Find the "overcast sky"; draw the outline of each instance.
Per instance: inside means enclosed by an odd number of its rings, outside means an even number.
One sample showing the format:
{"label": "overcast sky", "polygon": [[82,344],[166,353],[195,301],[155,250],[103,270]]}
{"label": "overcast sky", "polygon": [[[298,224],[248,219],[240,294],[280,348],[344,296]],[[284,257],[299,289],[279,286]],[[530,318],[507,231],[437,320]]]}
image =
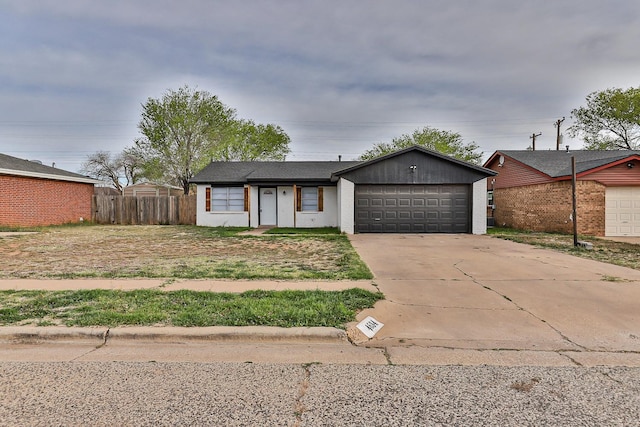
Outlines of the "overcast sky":
{"label": "overcast sky", "polygon": [[[239,117],[282,126],[292,139],[290,160],[314,160],[353,159],[374,145],[426,126],[460,133],[466,142],[476,141],[486,158],[497,149],[527,149],[532,133],[543,133],[536,140],[536,149],[556,149],[555,121],[566,116],[562,131],[570,124],[570,111],[583,104],[588,93],[612,87],[640,87],[640,2],[636,0],[570,0],[538,1],[496,0],[395,0],[383,1],[345,0],[237,1],[191,0],[0,0],[0,153],[37,160],[76,172],[89,154],[102,150],[118,153],[140,135],[137,128],[143,103],[149,98],[160,98],[165,91],[187,85],[217,95],[224,104],[236,109]],[[564,143],[578,150],[582,142],[565,137]]]}

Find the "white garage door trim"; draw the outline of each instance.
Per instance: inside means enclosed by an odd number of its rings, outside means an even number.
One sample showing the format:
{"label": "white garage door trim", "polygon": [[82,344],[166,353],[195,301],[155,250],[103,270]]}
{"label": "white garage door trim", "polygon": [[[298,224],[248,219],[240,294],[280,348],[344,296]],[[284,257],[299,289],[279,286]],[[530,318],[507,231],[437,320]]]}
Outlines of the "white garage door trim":
{"label": "white garage door trim", "polygon": [[605,236],[640,236],[640,187],[607,187],[605,195]]}

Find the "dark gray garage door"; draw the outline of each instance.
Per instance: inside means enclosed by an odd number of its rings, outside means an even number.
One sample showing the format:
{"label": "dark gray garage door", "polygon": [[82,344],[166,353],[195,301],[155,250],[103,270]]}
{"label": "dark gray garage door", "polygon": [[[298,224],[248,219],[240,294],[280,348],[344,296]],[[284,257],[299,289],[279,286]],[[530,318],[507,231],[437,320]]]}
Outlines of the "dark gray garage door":
{"label": "dark gray garage door", "polygon": [[469,185],[355,185],[355,227],[357,233],[468,233],[470,229],[470,216]]}

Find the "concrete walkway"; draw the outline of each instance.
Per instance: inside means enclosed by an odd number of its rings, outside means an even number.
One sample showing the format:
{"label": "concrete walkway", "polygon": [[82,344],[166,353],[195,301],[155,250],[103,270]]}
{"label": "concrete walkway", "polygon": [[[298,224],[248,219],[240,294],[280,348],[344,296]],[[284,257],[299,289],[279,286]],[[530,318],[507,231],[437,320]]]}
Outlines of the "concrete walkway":
{"label": "concrete walkway", "polygon": [[640,364],[640,271],[597,262],[486,236],[460,235],[355,235],[350,238],[355,248],[374,273],[376,283],[387,298],[358,316],[358,321],[370,315],[385,325],[371,341],[350,326],[349,332],[353,339],[363,345],[389,348],[391,357],[400,352],[405,360],[416,359],[432,360],[450,349],[465,350],[471,354],[478,351],[529,352],[544,352],[551,358],[569,358],[576,363],[589,364],[596,360],[636,365]]}
{"label": "concrete walkway", "polygon": [[212,280],[208,279],[196,280],[135,279],[76,279],[72,280],[38,279],[0,279],[0,290],[55,290],[103,289],[122,290],[145,289],[157,289],[167,291],[184,290],[239,293],[251,290],[318,290],[335,291],[356,288],[360,288],[375,292],[379,291],[372,280],[342,281],[294,281],[260,280]]}

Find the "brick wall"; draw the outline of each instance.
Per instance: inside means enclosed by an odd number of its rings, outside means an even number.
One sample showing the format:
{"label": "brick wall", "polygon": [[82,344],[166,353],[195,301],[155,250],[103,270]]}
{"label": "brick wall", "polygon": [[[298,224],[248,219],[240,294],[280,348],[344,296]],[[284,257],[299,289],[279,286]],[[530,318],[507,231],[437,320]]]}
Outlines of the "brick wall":
{"label": "brick wall", "polygon": [[[534,231],[573,233],[573,225],[570,218],[572,211],[571,181],[562,181],[553,183],[498,189],[494,190],[494,201],[496,208],[494,213],[495,225]],[[578,233],[599,236],[603,236],[605,231],[605,186],[594,181],[578,181],[576,194],[577,200]]]}
{"label": "brick wall", "polygon": [[91,200],[94,188],[93,184],[79,183],[5,175],[0,175],[0,225],[13,226],[30,226],[53,225],[75,222],[79,222],[80,218],[91,220]]}

